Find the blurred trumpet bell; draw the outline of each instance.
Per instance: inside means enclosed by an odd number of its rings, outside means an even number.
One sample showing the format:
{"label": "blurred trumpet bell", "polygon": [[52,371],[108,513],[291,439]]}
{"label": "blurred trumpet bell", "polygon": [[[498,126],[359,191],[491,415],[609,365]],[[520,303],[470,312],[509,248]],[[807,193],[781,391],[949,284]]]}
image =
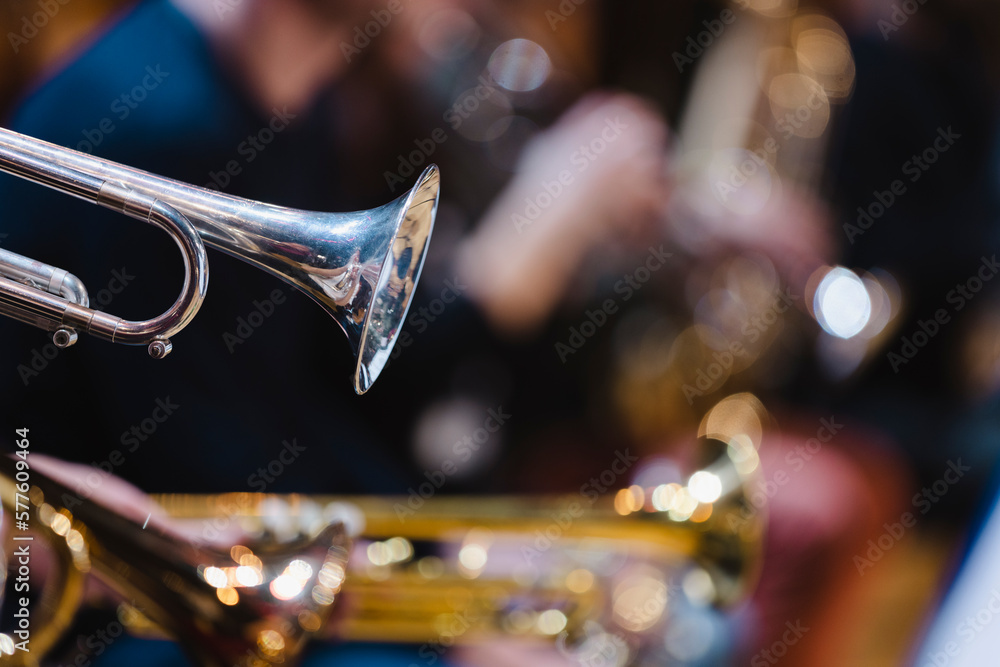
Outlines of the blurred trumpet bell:
{"label": "blurred trumpet bell", "polygon": [[[202,667],[260,667],[295,664],[309,637],[326,625],[345,577],[350,542],[342,522],[326,522],[319,528],[301,531],[285,544],[263,536],[225,550],[205,547],[150,525],[145,528],[93,502],[77,503],[73,513],[60,505],[61,499],[76,497],[69,488],[33,469],[31,479],[32,525],[47,538],[62,562],[65,574],[55,592],[47,586],[41,609],[32,609],[33,626],[40,630],[31,637],[31,654],[15,651],[3,664],[34,665],[34,656],[44,656],[69,621],[82,594],[81,575],[93,570],[127,601],[128,628],[162,637],[164,633],[182,644]],[[0,456],[0,493],[9,508],[14,495],[15,461]],[[245,493],[247,504],[255,497]]]}

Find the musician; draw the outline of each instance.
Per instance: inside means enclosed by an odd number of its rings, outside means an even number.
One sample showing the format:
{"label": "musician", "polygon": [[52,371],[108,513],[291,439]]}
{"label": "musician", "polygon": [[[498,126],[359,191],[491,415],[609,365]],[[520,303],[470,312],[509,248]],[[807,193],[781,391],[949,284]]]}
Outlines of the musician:
{"label": "musician", "polygon": [[[350,361],[330,349],[331,324],[304,298],[247,266],[213,252],[211,293],[199,318],[177,340],[174,355],[156,363],[134,350],[83,339],[75,348],[51,355],[34,329],[8,324],[12,350],[24,351],[9,376],[12,415],[32,425],[47,451],[75,461],[103,463],[114,449],[127,452],[126,463],[113,471],[152,491],[266,490],[399,492],[422,480],[426,467],[409,452],[412,430],[440,441],[442,426],[469,416],[469,401],[450,401],[452,395],[473,396],[471,413],[484,405],[513,415],[500,436],[517,447],[504,466],[484,467],[448,490],[552,484],[556,471],[567,486],[584,476],[583,450],[605,451],[620,437],[600,408],[581,419],[581,405],[601,404],[600,379],[587,363],[613,344],[609,326],[565,365],[549,344],[564,337],[578,311],[571,307],[555,325],[548,320],[574,288],[575,271],[627,230],[635,242],[616,259],[627,265],[653,234],[646,219],[667,195],[662,157],[667,132],[656,114],[630,97],[588,98],[528,149],[517,178],[476,230],[445,259],[431,257],[414,312],[432,307],[448,278],[461,297],[413,338],[366,399],[352,397],[346,382]],[[370,202],[338,184],[358,181],[356,163],[342,156],[350,139],[336,133],[337,119],[366,102],[326,88],[348,72],[340,47],[371,8],[363,3],[195,3],[144,2],[83,53],[26,98],[10,124],[13,129],[172,177],[243,196],[304,208],[343,210],[383,204],[384,186]],[[6,246],[79,273],[114,313],[141,315],[170,300],[179,278],[174,252],[158,234],[11,179],[2,179],[0,200],[20,203],[5,219]],[[553,157],[603,123],[605,115],[629,112],[638,131],[621,137],[605,160],[595,161],[579,196],[567,198],[520,234],[508,218],[510,205],[537,194],[537,182],[552,182]],[[787,550],[772,568],[810,561],[813,547],[859,537],[849,522],[864,513],[864,503],[830,509],[817,537],[802,544],[802,526],[818,515],[802,511],[800,524],[774,523]],[[827,486],[802,483],[787,504],[817,509],[797,499],[835,497],[839,488],[857,488],[856,500],[868,498],[852,461],[824,468]],[[391,53],[410,73],[423,71],[409,41]],[[436,244],[463,231],[444,205]],[[267,472],[268,463],[291,451],[297,456],[277,476]],[[666,273],[649,287],[660,297],[678,284]],[[465,355],[455,342],[472,340],[483,348]],[[265,318],[260,326],[247,328],[252,312]],[[459,160],[442,148],[441,160]],[[877,495],[874,505],[892,506]]]}
{"label": "musician", "polygon": [[[330,321],[308,299],[241,262],[212,252],[211,289],[199,316],[175,341],[175,352],[159,364],[138,350],[82,339],[74,348],[56,351],[36,329],[15,325],[4,329],[5,342],[17,352],[2,380],[9,404],[4,416],[30,428],[38,452],[95,466],[153,492],[265,491],[402,493],[424,481],[424,465],[409,454],[413,426],[433,398],[478,386],[484,414],[513,414],[496,372],[524,348],[483,355],[468,354],[456,364],[454,340],[496,342],[488,320],[478,315],[461,280],[455,285],[462,297],[398,359],[364,400],[353,395],[347,380],[352,366]],[[339,47],[372,9],[371,3],[279,2],[201,3],[149,0],[128,11],[73,60],[61,65],[23,99],[6,123],[11,129],[148,171],[245,197],[314,210],[350,210],[384,203],[386,195],[361,203],[339,185],[348,180],[335,129],[344,102],[328,88],[349,66]],[[16,179],[0,178],[0,199],[8,203],[3,225],[7,247],[75,272],[89,285],[95,305],[125,317],[140,318],[173,299],[181,278],[175,250],[158,233]],[[587,224],[595,241],[609,232],[591,212],[602,199],[617,198],[621,211],[607,222],[649,219],[659,199],[643,188],[661,181],[664,129],[656,115],[629,97],[591,98],[566,122],[570,136],[610,114],[624,115],[632,130],[591,171],[594,182],[549,231],[530,240],[549,245],[551,232]],[[532,390],[551,399],[518,412],[503,439],[578,412],[578,378],[584,367],[537,384]],[[177,664],[176,649],[122,639],[93,663]],[[535,289],[550,292],[549,303],[531,313],[539,321],[568,286],[565,271],[584,258],[582,246],[560,276],[536,275]],[[482,455],[477,474],[455,482],[448,492],[492,485],[510,491],[500,475],[490,475]],[[95,487],[80,479],[80,496],[98,498],[117,487],[108,476]],[[436,6],[426,2],[400,18],[395,30]],[[441,288],[434,285],[413,308],[431,307]],[[413,68],[410,49],[394,54]],[[377,664],[377,653],[368,652],[363,664]],[[547,345],[535,357],[548,357]]]}
{"label": "musician", "polygon": [[[173,355],[157,366],[141,350],[86,343],[55,354],[39,333],[17,328],[9,333],[22,351],[5,379],[14,413],[34,426],[38,440],[68,459],[101,462],[119,448],[127,460],[116,472],[141,482],[147,488],[247,488],[252,475],[293,443],[303,460],[292,473],[265,480],[268,491],[302,487],[390,490],[406,478],[364,421],[350,419],[349,383],[325,380],[348,377],[349,359],[327,340],[339,335],[307,299],[236,260],[212,252],[209,298],[195,322],[174,343],[193,355]],[[319,14],[308,2],[232,3],[218,16],[210,3],[186,3],[183,11],[169,2],[143,2],[112,26],[101,39],[27,96],[8,125],[16,130],[190,183],[224,189],[228,193],[313,209],[337,209],[339,177],[335,145],[324,128],[331,106],[315,94],[347,66],[336,50],[358,13],[342,3]],[[137,318],[173,301],[181,279],[176,251],[159,233],[5,178],[4,201],[16,202],[5,222],[9,246],[75,270],[88,283],[98,306]],[[58,421],[41,407],[83,381]],[[336,441],[365,442],[367,447],[337,447],[330,435],[332,423],[340,424]],[[315,375],[317,350],[334,347],[322,372]],[[330,386],[327,390],[292,391],[288,384]],[[291,60],[282,62],[260,57],[262,48]],[[87,425],[83,439],[68,426],[74,422]]]}

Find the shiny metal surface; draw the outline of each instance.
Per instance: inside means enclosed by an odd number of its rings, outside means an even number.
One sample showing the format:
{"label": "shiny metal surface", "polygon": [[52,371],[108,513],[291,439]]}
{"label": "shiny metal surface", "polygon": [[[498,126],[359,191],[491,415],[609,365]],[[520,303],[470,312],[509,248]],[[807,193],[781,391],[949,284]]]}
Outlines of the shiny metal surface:
{"label": "shiny metal surface", "polygon": [[[30,497],[33,524],[53,547],[59,559],[57,571],[48,576],[42,601],[32,611],[31,653],[18,651],[0,656],[3,665],[37,665],[68,627],[82,599],[84,576],[91,572],[110,584],[127,602],[120,614],[123,623],[150,622],[182,643],[196,663],[207,667],[263,667],[294,663],[309,637],[327,623],[344,577],[350,544],[342,523],[329,521],[304,527],[288,542],[262,539],[223,549],[199,546],[151,525],[144,527],[126,519],[107,508],[85,499],[71,511],[61,505],[75,494],[69,487],[32,469]],[[0,456],[0,494],[8,510],[14,506],[15,460]]]}
{"label": "shiny metal surface", "polygon": [[[155,357],[172,335],[183,329],[197,313],[207,292],[208,268],[205,249],[197,231],[186,218],[172,207],[152,197],[100,179],[70,167],[50,164],[31,156],[7,151],[0,146],[0,168],[36,180],[94,203],[159,227],[170,235],[181,250],[185,279],[180,295],[171,308],[155,318],[144,321],[129,321],[89,308],[86,290],[78,279],[64,271],[7,251],[0,255],[0,282],[0,313],[56,333],[54,340],[58,346],[65,347],[75,342],[74,333],[79,330],[109,341],[132,345],[149,345],[150,354]],[[33,178],[36,173],[45,178]]]}
{"label": "shiny metal surface", "polygon": [[[359,395],[368,390],[386,363],[408,309],[421,270],[437,210],[440,180],[437,166],[428,166],[410,192],[379,208],[353,213],[318,213],[286,208],[234,197],[154,175],[42,141],[0,128],[0,169],[91,202],[183,231],[185,217],[197,233],[174,235],[191,269],[184,290],[194,285],[202,292],[208,276],[201,243],[239,258],[266,271],[308,294],[332,316],[346,335],[357,360],[353,381]],[[153,331],[150,324],[120,323],[94,316],[92,321],[65,299],[55,300],[15,283],[17,266],[8,273],[0,256],[0,274],[8,275],[8,280],[0,279],[0,312],[52,331],[65,324],[128,345],[168,338],[190,320],[201,300],[182,296]],[[180,215],[169,214],[172,206]]]}
{"label": "shiny metal surface", "polygon": [[[132,633],[176,639],[202,665],[293,665],[310,635],[365,641],[474,643],[495,638],[556,643],[567,649],[600,629],[608,635],[631,638],[628,646],[653,642],[672,617],[666,604],[681,591],[667,592],[668,570],[681,569],[700,582],[698,604],[726,606],[744,599],[755,583],[760,563],[765,516],[748,498],[758,474],[756,450],[744,440],[721,441],[718,434],[700,440],[701,459],[688,482],[624,488],[605,496],[479,497],[431,497],[401,522],[409,498],[308,496],[247,493],[212,495],[162,495],[153,498],[171,518],[170,534],[153,524],[145,529],[33,469],[31,475],[32,523],[60,552],[60,579],[47,585],[51,604],[34,618],[57,618],[62,629],[80,604],[79,579],[91,571],[129,603],[126,625]],[[0,456],[0,498],[9,509],[13,506],[14,462]],[[697,483],[707,475],[716,480],[709,494]],[[329,616],[334,600],[343,601],[343,614]],[[348,561],[347,533],[357,541]],[[220,530],[227,536],[221,548],[202,545],[220,542]],[[47,645],[33,643],[40,656]],[[73,498],[72,509],[61,504]]]}
{"label": "shiny metal surface", "polygon": [[89,296],[83,283],[75,276],[61,269],[22,256],[7,250],[0,249],[0,264],[8,277],[21,283],[31,283],[51,294],[61,296],[71,302],[85,307],[89,305]]}

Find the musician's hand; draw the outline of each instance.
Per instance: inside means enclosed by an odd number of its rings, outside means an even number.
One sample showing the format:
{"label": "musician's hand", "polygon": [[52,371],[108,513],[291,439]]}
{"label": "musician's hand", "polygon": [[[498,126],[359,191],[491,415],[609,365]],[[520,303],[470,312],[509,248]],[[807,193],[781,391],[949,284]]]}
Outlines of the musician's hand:
{"label": "musician's hand", "polygon": [[729,190],[723,189],[713,176],[701,175],[698,182],[690,183],[681,181],[668,207],[668,216],[678,238],[695,254],[711,256],[716,250],[747,249],[761,252],[769,256],[789,284],[801,286],[815,269],[832,261],[837,248],[832,233],[831,215],[825,204],[814,193],[787,183],[780,183],[768,176],[758,176]]}
{"label": "musician's hand", "polygon": [[[142,491],[124,480],[90,465],[68,462],[38,453],[31,453],[30,464],[33,470],[62,484],[75,494],[75,501],[95,503],[140,525],[151,525],[169,532],[177,531],[167,520],[165,512]],[[119,597],[97,577],[87,577],[86,582],[86,596],[88,603],[97,606],[113,606],[119,602]],[[58,571],[59,566],[54,553],[45,547],[34,552],[32,559],[32,576],[43,583],[52,571]],[[68,509],[72,512],[73,502],[68,502]]]}
{"label": "musician's hand", "polygon": [[458,265],[461,278],[470,286],[470,294],[499,329],[514,332],[529,330],[542,321],[561,299],[588,252],[618,241],[644,228],[653,229],[666,197],[665,164],[667,129],[661,118],[637,98],[625,95],[594,94],[583,99],[552,127],[532,140],[524,152],[516,176],[486,214],[475,234],[460,249]]}
{"label": "musician's hand", "polygon": [[64,461],[42,454],[32,453],[31,458],[31,466],[43,474],[61,483],[75,492],[81,501],[90,500],[132,521],[145,525],[147,518],[153,523],[167,528],[166,513],[141,490],[117,476],[105,472],[94,466]]}

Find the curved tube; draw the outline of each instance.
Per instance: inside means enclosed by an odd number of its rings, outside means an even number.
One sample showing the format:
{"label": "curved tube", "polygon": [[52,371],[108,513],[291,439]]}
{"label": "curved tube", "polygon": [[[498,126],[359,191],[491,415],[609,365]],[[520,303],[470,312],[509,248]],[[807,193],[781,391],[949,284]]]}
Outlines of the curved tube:
{"label": "curved tube", "polygon": [[[424,170],[413,189],[388,204],[366,211],[346,213],[312,212],[270,205],[175,181],[0,128],[0,170],[153,223],[186,229],[177,239],[193,271],[184,290],[205,280],[187,225],[179,221],[177,213],[188,220],[204,244],[250,263],[304,292],[328,312],[345,334],[356,361],[352,382],[358,395],[368,391],[386,364],[406,317],[421,272],[436,215],[441,177],[434,164]],[[29,292],[12,281],[0,277],[0,312],[46,329],[56,329],[56,345],[71,345],[77,333],[62,323],[62,312],[69,310],[71,321],[105,339],[131,344],[146,343],[158,325],[166,327],[150,342],[152,356],[163,356],[169,349],[169,341],[162,340],[188,321],[196,308],[185,296],[154,325],[132,326],[110,317],[88,317],[89,312],[49,298],[45,291]],[[0,275],[17,280],[17,270],[6,267],[0,256]],[[173,212],[156,207],[157,202],[173,208]]]}
{"label": "curved tube", "polygon": [[[0,279],[0,312],[57,333],[54,339],[58,346],[64,347],[75,343],[77,329],[112,342],[130,345],[147,345],[151,356],[162,359],[172,348],[169,337],[183,329],[196,315],[207,293],[208,277],[208,262],[204,245],[197,231],[188,219],[171,206],[117,184],[102,182],[97,188],[95,203],[147,222],[167,232],[181,250],[185,271],[184,285],[175,303],[161,315],[145,321],[129,321],[88,307],[87,292],[76,278],[64,271],[7,251],[0,255],[0,274],[9,277]],[[88,179],[87,175],[63,168],[62,176],[83,184]]]}

